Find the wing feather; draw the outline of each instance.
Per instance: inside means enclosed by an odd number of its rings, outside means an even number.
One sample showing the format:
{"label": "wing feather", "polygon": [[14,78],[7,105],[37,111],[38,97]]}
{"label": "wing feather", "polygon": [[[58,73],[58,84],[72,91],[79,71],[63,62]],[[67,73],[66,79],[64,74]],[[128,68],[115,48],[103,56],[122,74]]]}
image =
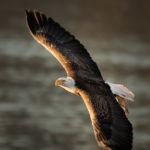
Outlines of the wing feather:
{"label": "wing feather", "polygon": [[36,40],[50,51],[58,60],[64,68],[67,73],[67,75],[77,80],[80,78],[97,78],[101,80],[102,78],[101,74],[96,64],[92,59],[87,51],[84,47],[79,41],[75,39],[75,37],[68,32],[57,23],[51,18],[47,19],[45,15],[43,13],[36,11],[26,10],[27,22],[30,31],[32,35]]}
{"label": "wing feather", "polygon": [[111,91],[109,86],[102,81],[100,82],[102,83],[86,83],[81,87],[80,88],[80,94],[86,105],[89,111],[96,139],[99,145],[100,145],[110,150],[131,150],[132,148],[132,126],[131,124],[126,117],[124,112],[121,108],[117,101],[115,99]]}

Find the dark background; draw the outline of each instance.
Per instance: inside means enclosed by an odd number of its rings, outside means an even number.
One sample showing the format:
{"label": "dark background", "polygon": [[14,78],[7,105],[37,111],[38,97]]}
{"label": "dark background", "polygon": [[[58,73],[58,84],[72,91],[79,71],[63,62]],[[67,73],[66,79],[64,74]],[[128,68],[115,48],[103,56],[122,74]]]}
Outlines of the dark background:
{"label": "dark background", "polygon": [[50,16],[72,33],[83,43],[90,53],[93,58],[97,63],[105,79],[117,83],[122,83],[135,93],[135,103],[128,102],[129,114],[129,119],[132,123],[134,128],[134,150],[148,150],[150,146],[150,102],[149,98],[150,94],[150,20],[150,0],[145,0],[141,1],[135,0],[107,0],[105,1],[99,0],[15,0],[11,1],[5,0],[1,0],[0,11],[0,150],[96,150],[100,149],[97,144],[93,135],[93,130],[91,126],[90,119],[86,108],[81,98],[67,92],[61,88],[54,86],[54,82],[58,77],[65,76],[65,72],[55,58],[50,54],[31,37],[26,26],[25,13],[25,8],[35,8],[43,12],[48,16]]}

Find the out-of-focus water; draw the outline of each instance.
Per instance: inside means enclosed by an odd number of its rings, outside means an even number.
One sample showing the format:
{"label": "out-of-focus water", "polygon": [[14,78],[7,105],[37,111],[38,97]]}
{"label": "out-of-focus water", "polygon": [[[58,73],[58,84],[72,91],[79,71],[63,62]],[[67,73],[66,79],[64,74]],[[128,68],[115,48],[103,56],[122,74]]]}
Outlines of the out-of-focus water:
{"label": "out-of-focus water", "polygon": [[[97,63],[105,79],[117,83],[122,83],[135,93],[135,103],[128,102],[129,115],[129,119],[132,123],[134,128],[134,150],[148,150],[150,146],[150,103],[149,99],[150,95],[149,91],[150,75],[150,31],[148,27],[149,10],[147,5],[142,3],[127,1],[123,3],[119,1],[113,2],[109,2],[95,1],[95,4],[90,1],[59,1],[44,1],[44,3],[40,1],[19,1],[15,0],[14,3],[8,5],[6,0],[1,8],[0,41],[0,150],[75,150],[79,149],[84,150],[96,150],[100,149],[97,144],[94,138],[93,131],[87,110],[81,98],[71,94],[58,87],[54,87],[55,80],[61,76],[65,76],[65,72],[55,58],[41,47],[28,33],[25,21],[24,8],[37,8],[43,11],[49,16],[51,15],[55,19],[63,24],[67,28],[76,35],[79,40],[83,43],[90,53],[92,57]],[[143,10],[140,14],[138,9]]]}

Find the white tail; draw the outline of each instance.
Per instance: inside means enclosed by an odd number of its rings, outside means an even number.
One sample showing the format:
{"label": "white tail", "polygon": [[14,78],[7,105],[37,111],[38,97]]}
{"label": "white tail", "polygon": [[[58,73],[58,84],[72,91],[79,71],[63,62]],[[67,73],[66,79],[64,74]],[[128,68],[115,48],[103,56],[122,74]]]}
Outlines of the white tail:
{"label": "white tail", "polygon": [[121,97],[127,100],[129,100],[133,102],[134,100],[134,96],[133,92],[131,92],[128,88],[121,84],[114,84],[107,81],[104,82],[107,83],[110,87],[112,91],[113,94]]}

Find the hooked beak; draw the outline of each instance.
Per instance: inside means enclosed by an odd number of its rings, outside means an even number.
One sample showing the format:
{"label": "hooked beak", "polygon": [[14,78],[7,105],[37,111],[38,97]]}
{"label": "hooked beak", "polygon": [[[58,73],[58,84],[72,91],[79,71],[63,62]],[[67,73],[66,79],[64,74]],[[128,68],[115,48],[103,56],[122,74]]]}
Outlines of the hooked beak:
{"label": "hooked beak", "polygon": [[55,81],[55,86],[59,86],[60,85],[60,81],[58,80]]}

